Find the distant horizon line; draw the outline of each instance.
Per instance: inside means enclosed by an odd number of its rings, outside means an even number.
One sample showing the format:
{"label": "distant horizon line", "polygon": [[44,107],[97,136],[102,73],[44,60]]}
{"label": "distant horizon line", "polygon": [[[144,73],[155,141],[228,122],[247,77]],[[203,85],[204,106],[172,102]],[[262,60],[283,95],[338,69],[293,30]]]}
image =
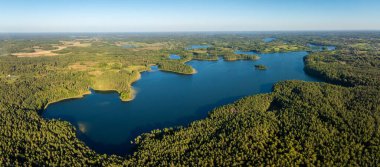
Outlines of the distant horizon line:
{"label": "distant horizon line", "polygon": [[66,31],[68,32],[60,31],[38,31],[32,32],[34,31],[28,32],[21,32],[23,31],[15,32],[1,32],[0,30],[0,34],[35,34],[42,33],[46,34],[53,33],[59,34],[59,33],[63,34],[78,33],[221,33],[242,32],[367,32],[380,31],[380,29],[356,29],[348,30],[350,29],[345,30],[343,29],[337,30],[339,29],[335,30],[331,29],[333,30],[249,30],[237,31],[233,30],[223,31],[217,31],[219,30],[211,31],[208,30],[204,31]]}

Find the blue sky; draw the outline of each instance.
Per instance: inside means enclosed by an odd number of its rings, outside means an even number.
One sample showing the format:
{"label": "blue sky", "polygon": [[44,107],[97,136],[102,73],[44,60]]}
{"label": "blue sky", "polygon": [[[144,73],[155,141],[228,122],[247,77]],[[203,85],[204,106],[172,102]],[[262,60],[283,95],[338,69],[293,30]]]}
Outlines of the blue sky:
{"label": "blue sky", "polygon": [[380,0],[0,0],[0,32],[147,32],[188,31],[261,31],[292,30],[380,30]]}

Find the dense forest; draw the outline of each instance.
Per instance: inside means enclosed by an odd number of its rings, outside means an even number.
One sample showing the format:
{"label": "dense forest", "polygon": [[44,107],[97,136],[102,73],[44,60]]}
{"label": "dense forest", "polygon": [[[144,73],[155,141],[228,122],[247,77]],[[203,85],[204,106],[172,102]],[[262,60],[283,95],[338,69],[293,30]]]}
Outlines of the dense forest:
{"label": "dense forest", "polygon": [[306,71],[314,75],[318,76],[327,80],[330,82],[350,86],[360,85],[369,86],[376,86],[380,85],[380,56],[379,52],[369,53],[359,53],[343,51],[338,51],[336,52],[316,52],[305,58],[306,66]]}
{"label": "dense forest", "polygon": [[[81,37],[68,37],[60,35],[52,35],[41,38],[32,35],[24,36],[16,35],[0,36],[0,166],[178,166],[234,166],[261,165],[292,166],[296,165],[335,166],[377,166],[380,162],[380,32],[292,32],[286,33],[220,33],[178,34],[174,33],[162,34],[80,34]],[[151,65],[157,65],[162,70],[184,74],[194,74],[194,69],[185,62],[192,60],[216,60],[220,57],[227,61],[246,60],[257,60],[258,56],[234,54],[236,50],[255,51],[263,53],[297,51],[304,50],[310,53],[305,59],[305,71],[311,75],[324,79],[327,83],[311,83],[299,81],[287,81],[276,84],[272,93],[246,97],[232,104],[219,107],[213,110],[206,119],[196,121],[185,127],[169,127],[142,134],[133,141],[137,150],[131,155],[121,156],[98,154],[90,149],[76,137],[75,129],[70,123],[60,120],[45,120],[39,115],[48,104],[67,98],[79,97],[88,93],[90,88],[97,90],[114,90],[120,93],[120,98],[127,101],[133,99],[133,90],[131,86],[140,77],[140,73],[149,70]],[[335,50],[322,49],[317,51],[310,48],[308,44],[336,46]],[[205,49],[185,49],[192,44],[207,44],[211,47]],[[177,54],[183,57],[179,60],[170,60],[167,56],[171,54]],[[277,40],[266,42],[261,39],[271,36]],[[45,55],[39,55],[40,50],[52,52]]]}

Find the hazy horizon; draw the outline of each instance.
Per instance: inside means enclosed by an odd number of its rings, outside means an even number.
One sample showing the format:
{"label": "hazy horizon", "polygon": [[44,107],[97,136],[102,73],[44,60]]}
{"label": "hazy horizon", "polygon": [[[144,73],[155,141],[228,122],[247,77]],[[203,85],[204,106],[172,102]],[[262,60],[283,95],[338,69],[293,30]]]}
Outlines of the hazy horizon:
{"label": "hazy horizon", "polygon": [[181,1],[167,0],[158,1],[148,0],[128,0],[124,1],[118,0],[99,0],[89,1],[59,0],[55,1],[41,0],[31,1],[19,0],[1,2],[0,10],[3,12],[0,16],[0,32],[5,33],[88,33],[155,32],[250,32],[297,31],[375,31],[380,30],[380,21],[376,17],[380,15],[380,2],[375,0],[360,1],[356,0],[329,0],[311,1],[291,0],[287,1],[275,0],[246,0],[224,1],[210,0],[206,1],[196,0],[185,0]]}
{"label": "hazy horizon", "polygon": [[380,31],[380,29],[361,29],[363,30],[358,29],[348,30],[350,29],[344,30],[346,29],[339,29],[335,30],[279,30],[267,31],[263,30],[241,31],[233,31],[235,30],[227,31],[211,31],[213,30],[207,31],[86,31],[88,32],[80,31],[63,32],[55,31],[51,31],[31,32],[0,32],[0,34],[94,34],[116,34],[120,33],[121,34],[126,33],[137,34],[142,33],[140,34],[148,33],[146,34],[153,33],[227,33],[225,34],[232,33],[285,33],[287,32],[292,33],[292,32],[296,33],[300,33],[304,32],[306,33],[311,32],[309,33],[316,32],[367,32],[375,32]]}

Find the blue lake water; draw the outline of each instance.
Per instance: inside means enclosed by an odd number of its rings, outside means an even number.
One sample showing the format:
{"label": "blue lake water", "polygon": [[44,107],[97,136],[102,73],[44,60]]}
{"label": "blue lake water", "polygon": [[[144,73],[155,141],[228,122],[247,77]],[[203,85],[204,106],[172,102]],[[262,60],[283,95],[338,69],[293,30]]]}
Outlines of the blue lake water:
{"label": "blue lake water", "polygon": [[[257,61],[236,61],[230,62],[221,60],[215,61],[191,61],[187,63],[194,67],[198,73],[191,75],[181,75],[159,71],[155,66],[151,72],[142,72],[142,78],[132,85],[137,91],[136,98],[130,102],[120,102],[117,92],[95,92],[82,98],[78,99],[66,100],[49,105],[42,115],[45,119],[61,119],[71,122],[78,131],[78,138],[85,142],[89,147],[100,153],[124,155],[131,152],[133,147],[130,143],[136,136],[154,129],[174,126],[185,125],[195,120],[205,118],[213,108],[230,103],[245,96],[263,93],[271,92],[274,83],[285,80],[295,80],[318,81],[304,73],[303,58],[308,52],[298,52],[263,54],[258,54],[262,57]],[[266,71],[255,70],[254,64],[261,64],[268,67]],[[244,54],[257,54],[253,52],[244,52]]]}
{"label": "blue lake water", "polygon": [[260,53],[256,51],[248,51],[238,50],[233,53],[238,54],[254,55],[259,55]]}
{"label": "blue lake water", "polygon": [[267,43],[274,41],[276,38],[270,37],[266,38],[264,38],[263,41]]}
{"label": "blue lake water", "polygon": [[178,60],[182,58],[180,56],[175,54],[171,54],[170,56],[169,54],[169,59],[174,60]]}
{"label": "blue lake water", "polygon": [[192,45],[186,49],[189,49],[187,50],[200,49],[206,49],[210,47],[209,45],[204,45],[200,44],[202,45]]}

